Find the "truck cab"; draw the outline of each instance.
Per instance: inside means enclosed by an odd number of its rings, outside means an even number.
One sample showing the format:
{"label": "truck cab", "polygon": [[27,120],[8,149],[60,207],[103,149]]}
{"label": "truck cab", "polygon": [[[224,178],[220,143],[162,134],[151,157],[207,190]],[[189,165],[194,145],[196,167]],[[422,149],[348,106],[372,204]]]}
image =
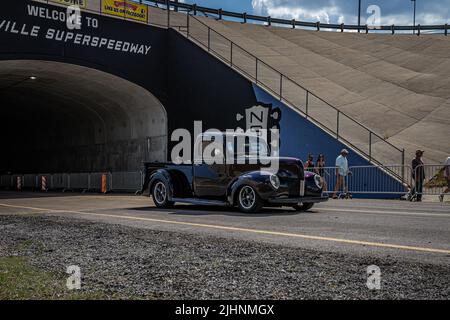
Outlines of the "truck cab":
{"label": "truck cab", "polygon": [[180,164],[170,163],[166,164],[145,163],[145,178],[143,191],[148,190],[157,207],[165,208],[170,207],[177,203],[185,203],[227,206],[232,207],[237,206],[242,211],[247,213],[260,211],[264,207],[271,207],[290,206],[300,211],[309,210],[315,203],[329,200],[322,194],[323,188],[323,182],[320,176],[310,172],[305,172],[301,160],[293,158],[282,158],[275,154],[265,139],[256,135],[251,135],[240,133],[219,133],[205,133],[197,137],[194,145],[192,158],[187,160]]}

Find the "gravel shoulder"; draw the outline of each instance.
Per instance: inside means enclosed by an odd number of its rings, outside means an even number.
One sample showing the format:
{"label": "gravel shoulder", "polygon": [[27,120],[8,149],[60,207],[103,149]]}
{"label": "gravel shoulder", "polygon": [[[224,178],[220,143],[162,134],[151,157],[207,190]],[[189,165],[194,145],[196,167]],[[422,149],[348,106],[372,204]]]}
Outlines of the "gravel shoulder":
{"label": "gravel shoulder", "polygon": [[[80,266],[82,275],[82,291],[87,297],[163,299],[450,299],[450,274],[447,266],[443,266],[399,261],[393,258],[382,259],[373,257],[363,257],[280,246],[240,240],[173,232],[147,230],[131,227],[91,222],[74,218],[36,215],[27,216],[1,215],[0,220],[0,257],[23,257],[31,267],[53,274],[64,283],[67,277],[66,268],[71,265]],[[377,265],[382,271],[381,290],[371,291],[366,287],[367,275],[366,270],[369,265]]]}

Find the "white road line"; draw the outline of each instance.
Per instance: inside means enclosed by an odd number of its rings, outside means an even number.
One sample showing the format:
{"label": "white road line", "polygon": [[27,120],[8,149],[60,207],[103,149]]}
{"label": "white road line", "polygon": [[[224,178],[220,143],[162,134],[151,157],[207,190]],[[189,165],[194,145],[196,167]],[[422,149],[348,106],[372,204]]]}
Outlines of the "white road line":
{"label": "white road line", "polygon": [[450,254],[450,250],[402,245],[383,243],[337,238],[318,236],[281,232],[266,230],[254,229],[217,225],[205,224],[172,220],[158,219],[140,217],[93,213],[88,212],[64,210],[55,210],[46,208],[42,208],[19,206],[4,204],[0,204],[0,206],[14,208],[26,209],[44,212],[47,213],[69,213],[94,217],[103,217],[120,219],[125,220],[129,220],[153,222],[174,225],[179,225],[211,229],[232,231],[256,234],[262,234],[266,235],[288,237],[331,242],[365,246],[386,248],[410,251],[444,254]]}
{"label": "white road line", "polygon": [[437,213],[414,212],[396,211],[374,210],[349,209],[345,208],[333,209],[335,208],[325,208],[321,207],[316,210],[324,211],[339,212],[343,213],[347,212],[352,213],[377,214],[399,215],[410,216],[416,216],[437,217],[441,217],[450,218],[450,212],[449,214],[441,213],[443,214]]}

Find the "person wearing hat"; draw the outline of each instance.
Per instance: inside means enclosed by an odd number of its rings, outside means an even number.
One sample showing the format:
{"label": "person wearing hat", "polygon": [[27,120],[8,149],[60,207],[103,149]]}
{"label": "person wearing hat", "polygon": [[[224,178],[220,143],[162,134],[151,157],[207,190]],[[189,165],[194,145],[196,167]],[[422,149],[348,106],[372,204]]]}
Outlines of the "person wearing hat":
{"label": "person wearing hat", "polygon": [[333,199],[337,199],[337,194],[341,187],[342,187],[344,195],[345,194],[347,194],[347,187],[345,183],[345,178],[349,175],[351,175],[351,172],[349,170],[348,162],[347,158],[349,154],[349,150],[343,149],[338,157],[337,156],[336,163],[336,174],[337,178],[335,187],[334,192],[332,196]]}
{"label": "person wearing hat", "polygon": [[412,192],[413,195],[416,195],[416,199],[418,203],[422,201],[423,187],[425,176],[424,163],[422,159],[424,152],[423,150],[417,150],[416,153],[415,157],[412,161],[412,178],[414,179],[415,185]]}

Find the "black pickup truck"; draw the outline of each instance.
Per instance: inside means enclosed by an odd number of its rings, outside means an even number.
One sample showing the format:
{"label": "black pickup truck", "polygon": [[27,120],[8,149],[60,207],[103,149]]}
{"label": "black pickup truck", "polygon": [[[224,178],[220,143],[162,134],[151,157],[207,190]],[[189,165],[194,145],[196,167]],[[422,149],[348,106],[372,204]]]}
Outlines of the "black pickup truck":
{"label": "black pickup truck", "polygon": [[[223,152],[224,156],[233,157],[233,161],[228,161],[224,159],[223,163],[209,164],[205,161],[193,161],[193,164],[181,164],[145,163],[145,178],[142,193],[146,193],[153,197],[155,205],[160,208],[170,208],[176,203],[188,203],[200,205],[209,205],[234,207],[238,206],[241,211],[247,213],[258,212],[264,207],[277,207],[290,206],[299,211],[305,211],[311,209],[315,203],[327,201],[328,197],[323,195],[323,182],[321,177],[314,173],[305,171],[301,160],[293,158],[277,158],[270,159],[269,145],[262,139],[255,144],[244,138],[245,146],[239,150],[246,150],[240,154],[236,150],[235,145],[231,146],[229,142],[241,137],[235,132],[231,138],[228,133],[223,133],[223,148],[211,152],[216,155]],[[277,172],[269,172],[268,160],[278,161],[278,167]],[[194,148],[199,148],[203,151],[206,145],[202,136],[194,143]],[[259,161],[253,161],[256,153],[259,159],[263,153],[265,157],[264,165]],[[225,152],[231,148],[233,153]]]}

